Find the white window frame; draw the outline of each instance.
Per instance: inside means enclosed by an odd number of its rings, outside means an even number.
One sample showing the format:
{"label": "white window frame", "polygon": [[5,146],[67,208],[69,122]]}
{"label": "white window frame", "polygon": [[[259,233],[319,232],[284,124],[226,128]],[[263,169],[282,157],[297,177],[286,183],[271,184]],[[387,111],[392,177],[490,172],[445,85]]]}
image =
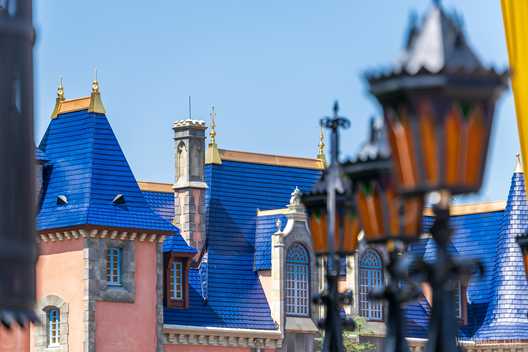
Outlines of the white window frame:
{"label": "white window frame", "polygon": [[184,300],[184,283],[183,279],[184,271],[183,262],[175,259],[172,263],[171,268],[172,273],[171,278],[171,290],[172,294],[171,299],[174,300]]}
{"label": "white window frame", "polygon": [[310,315],[310,261],[308,252],[304,246],[299,243],[295,243],[288,249],[285,268],[286,272],[285,288],[286,304],[286,314],[290,316],[299,316],[306,317]]}

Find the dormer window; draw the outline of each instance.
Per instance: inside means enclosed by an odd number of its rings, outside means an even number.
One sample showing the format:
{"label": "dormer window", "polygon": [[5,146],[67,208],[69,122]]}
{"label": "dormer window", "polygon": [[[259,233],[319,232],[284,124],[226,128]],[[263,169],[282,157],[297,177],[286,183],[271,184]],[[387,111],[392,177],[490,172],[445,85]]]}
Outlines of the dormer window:
{"label": "dormer window", "polygon": [[121,280],[122,274],[121,275],[122,263],[121,265],[122,259],[122,248],[111,247],[107,249],[106,264],[106,280],[108,285],[115,286],[120,286],[122,282]]}
{"label": "dormer window", "polygon": [[66,195],[58,195],[57,198],[57,205],[64,205],[68,204],[68,199]]}
{"label": "dormer window", "polygon": [[188,295],[188,258],[175,256],[174,254],[169,255],[169,256],[166,268],[166,299],[168,307],[187,307]]}
{"label": "dormer window", "polygon": [[462,281],[458,280],[454,289],[454,294],[455,308],[456,316],[459,321],[462,325],[467,324],[467,300],[466,296],[467,288]]}
{"label": "dormer window", "polygon": [[179,301],[183,299],[183,262],[180,260],[176,260],[172,262],[170,270],[170,281],[169,294],[171,299]]}
{"label": "dormer window", "polygon": [[117,194],[112,201],[112,203],[117,205],[124,204],[125,202],[125,198],[123,194]]}

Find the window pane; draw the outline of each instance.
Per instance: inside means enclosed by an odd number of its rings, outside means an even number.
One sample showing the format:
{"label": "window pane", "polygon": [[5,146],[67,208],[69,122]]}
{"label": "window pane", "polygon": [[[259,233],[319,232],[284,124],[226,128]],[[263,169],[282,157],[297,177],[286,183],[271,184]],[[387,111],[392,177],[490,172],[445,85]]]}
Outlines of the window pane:
{"label": "window pane", "polygon": [[383,287],[383,270],[381,258],[375,251],[368,249],[363,255],[360,260],[359,267],[359,312],[361,316],[365,317],[369,320],[383,320],[383,303],[379,301],[373,301],[368,299],[368,293],[373,289]]}
{"label": "window pane", "polygon": [[106,279],[109,284],[114,285],[121,285],[121,272],[122,248],[110,248],[107,250],[106,265]]}
{"label": "window pane", "polygon": [[286,261],[286,306],[287,314],[305,316],[309,315],[309,260],[307,251],[301,244],[294,244],[288,251]]}
{"label": "window pane", "polygon": [[171,298],[175,300],[183,300],[183,292],[184,288],[183,283],[183,263],[180,261],[174,261],[172,264],[170,278],[170,291],[169,293]]}
{"label": "window pane", "polygon": [[60,342],[60,316],[58,308],[53,308],[48,310],[48,323],[47,321],[48,327],[48,345],[51,346],[58,345]]}

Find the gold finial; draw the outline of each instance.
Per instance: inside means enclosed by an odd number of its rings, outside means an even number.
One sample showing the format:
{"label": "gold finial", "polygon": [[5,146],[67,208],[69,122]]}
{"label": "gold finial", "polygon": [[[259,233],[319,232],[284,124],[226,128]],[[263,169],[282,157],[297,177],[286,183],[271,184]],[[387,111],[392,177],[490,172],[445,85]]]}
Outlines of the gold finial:
{"label": "gold finial", "polygon": [[57,99],[61,100],[59,101],[63,101],[65,100],[64,91],[63,82],[63,78],[61,77],[60,76],[59,85],[57,89]]}
{"label": "gold finial", "polygon": [[213,105],[210,115],[211,121],[211,130],[209,134],[210,138],[209,144],[207,149],[205,163],[208,164],[222,164],[222,161],[218,147],[215,140],[216,134],[216,113]]}
{"label": "gold finial", "polygon": [[64,94],[63,80],[60,76],[59,83],[59,84],[57,88],[57,94],[55,106],[50,118],[53,119],[57,117],[60,111],[62,103],[65,99]]}
{"label": "gold finial", "polygon": [[101,99],[100,92],[99,83],[97,77],[97,69],[95,69],[94,74],[94,79],[92,83],[92,90],[90,98],[90,102],[88,110],[88,112],[98,113],[105,114],[106,112]]}
{"label": "gold finial", "polygon": [[323,167],[326,167],[326,163],[325,152],[324,147],[325,149],[324,136],[323,128],[321,125],[320,132],[320,138],[318,148],[318,152],[316,158],[320,160],[323,164]]}
{"label": "gold finial", "polygon": [[210,134],[210,143],[212,144],[216,144],[215,138],[216,134],[215,127],[216,129],[216,121],[215,123],[216,114],[214,108],[214,106],[212,106],[212,110],[210,115],[211,119],[211,130],[209,136]]}

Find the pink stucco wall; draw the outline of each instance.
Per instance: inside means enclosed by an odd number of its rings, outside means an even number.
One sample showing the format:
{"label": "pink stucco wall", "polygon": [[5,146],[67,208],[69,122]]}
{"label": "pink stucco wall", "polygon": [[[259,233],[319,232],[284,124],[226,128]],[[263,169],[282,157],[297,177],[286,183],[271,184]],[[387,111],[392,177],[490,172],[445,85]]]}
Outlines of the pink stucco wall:
{"label": "pink stucco wall", "polygon": [[135,274],[136,292],[134,303],[120,303],[100,301],[96,302],[96,352],[152,352],[156,351],[157,338],[156,334],[157,322],[157,293],[156,286],[157,282],[156,273],[156,244],[149,242],[134,242],[136,270]]}
{"label": "pink stucco wall", "polygon": [[[84,286],[84,263],[83,250],[76,250],[67,252],[39,256],[36,269],[37,279],[36,286],[37,302],[49,295],[54,295],[63,299],[69,306],[68,322],[69,326],[68,345],[69,343],[69,352],[83,352],[84,330],[83,318],[84,304],[83,306]],[[35,327],[31,327],[31,351],[35,350],[34,343]],[[61,246],[62,241],[56,243],[55,246]],[[64,244],[69,247],[71,244]]]}
{"label": "pink stucco wall", "polygon": [[0,327],[0,352],[29,352],[29,329],[23,329],[16,327],[10,330]]}

